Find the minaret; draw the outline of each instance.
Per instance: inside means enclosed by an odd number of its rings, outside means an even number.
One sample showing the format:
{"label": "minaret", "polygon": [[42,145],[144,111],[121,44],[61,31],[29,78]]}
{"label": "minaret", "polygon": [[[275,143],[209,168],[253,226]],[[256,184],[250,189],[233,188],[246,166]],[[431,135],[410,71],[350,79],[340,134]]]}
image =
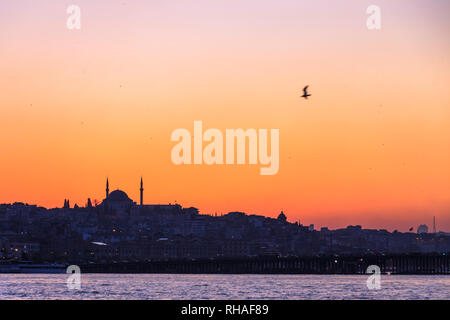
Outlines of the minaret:
{"label": "minaret", "polygon": [[435,216],[433,216],[433,233],[436,233],[436,223]]}
{"label": "minaret", "polygon": [[143,180],[141,176],[140,189],[140,204],[142,207],[143,203]]}
{"label": "minaret", "polygon": [[107,177],[106,186],[106,198],[108,198],[109,194],[109,182]]}

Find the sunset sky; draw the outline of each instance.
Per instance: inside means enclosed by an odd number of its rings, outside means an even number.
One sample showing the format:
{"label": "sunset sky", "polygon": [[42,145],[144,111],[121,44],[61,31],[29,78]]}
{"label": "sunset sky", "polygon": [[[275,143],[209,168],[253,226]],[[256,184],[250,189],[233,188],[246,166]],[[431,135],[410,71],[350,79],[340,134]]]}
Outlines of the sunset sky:
{"label": "sunset sky", "polygon": [[[88,197],[102,201],[105,195],[105,181],[108,176],[111,190],[121,188],[135,201],[139,201],[139,179],[144,178],[144,200],[146,204],[173,203],[197,207],[203,215],[237,211],[276,217],[282,209],[290,221],[334,228],[358,224],[364,227],[405,231],[424,222],[431,228],[434,214],[439,230],[450,231],[450,0],[327,0],[304,1],[230,0],[167,0],[70,0],[0,0],[0,203],[24,202],[50,207],[62,206],[66,197],[73,204],[84,205]],[[179,127],[193,131],[193,120],[202,120],[204,128],[280,129],[280,167],[277,176],[259,175],[260,165],[174,165],[171,160],[171,132]],[[382,30],[368,30],[366,8],[374,3],[381,8]],[[81,30],[68,30],[66,9],[71,3],[81,7]],[[309,85],[312,96],[308,101],[299,98],[305,85]]]}

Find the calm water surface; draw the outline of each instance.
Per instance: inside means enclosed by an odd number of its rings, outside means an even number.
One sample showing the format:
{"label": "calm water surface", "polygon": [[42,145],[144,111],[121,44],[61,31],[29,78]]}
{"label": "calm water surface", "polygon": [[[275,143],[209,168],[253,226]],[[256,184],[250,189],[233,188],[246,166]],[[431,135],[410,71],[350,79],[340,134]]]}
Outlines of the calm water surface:
{"label": "calm water surface", "polygon": [[66,284],[67,274],[0,274],[0,299],[140,299],[217,299],[221,300],[236,299],[396,299],[450,299],[450,276],[415,276],[387,275],[381,277],[381,290],[374,291],[368,290],[366,284],[367,276],[361,275],[191,275],[157,274],[82,274],[81,290],[69,290]]}

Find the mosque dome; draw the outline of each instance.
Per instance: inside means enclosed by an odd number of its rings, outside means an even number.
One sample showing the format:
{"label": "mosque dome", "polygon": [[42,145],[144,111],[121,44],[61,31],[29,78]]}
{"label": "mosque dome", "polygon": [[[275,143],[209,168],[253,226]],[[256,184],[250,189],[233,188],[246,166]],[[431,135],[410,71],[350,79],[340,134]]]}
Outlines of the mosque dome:
{"label": "mosque dome", "polygon": [[132,201],[124,191],[120,190],[115,190],[110,193],[107,199],[110,201],[115,201],[119,202],[120,201],[127,202]]}

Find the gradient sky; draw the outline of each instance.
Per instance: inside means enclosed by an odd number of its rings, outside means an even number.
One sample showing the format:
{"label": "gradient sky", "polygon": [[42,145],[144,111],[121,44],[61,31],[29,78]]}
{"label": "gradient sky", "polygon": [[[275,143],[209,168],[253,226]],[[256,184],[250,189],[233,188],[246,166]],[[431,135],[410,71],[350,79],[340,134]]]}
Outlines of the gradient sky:
{"label": "gradient sky", "polygon": [[[450,42],[450,0],[436,0],[251,1],[74,0],[0,0],[0,140],[0,204],[20,201],[49,207],[62,206],[64,197],[82,206],[88,197],[101,201],[104,197],[105,178],[109,176],[111,189],[121,188],[138,201],[140,175],[144,177],[145,203],[177,203],[197,207],[206,214],[234,211],[275,216],[283,209],[290,221],[335,228],[357,223],[365,227],[406,230],[421,223],[431,224],[435,214],[439,230],[450,231]],[[204,128],[280,128],[280,170],[276,176],[259,176],[259,166],[176,166],[171,163],[170,152],[175,143],[170,141],[170,133],[177,128],[193,129],[193,120],[202,120]],[[366,8],[373,3],[382,8],[382,30],[370,32],[366,27]],[[66,28],[67,8],[71,3],[81,6],[81,31],[70,31]],[[310,84],[312,99],[307,102],[299,99],[301,87]]]}

